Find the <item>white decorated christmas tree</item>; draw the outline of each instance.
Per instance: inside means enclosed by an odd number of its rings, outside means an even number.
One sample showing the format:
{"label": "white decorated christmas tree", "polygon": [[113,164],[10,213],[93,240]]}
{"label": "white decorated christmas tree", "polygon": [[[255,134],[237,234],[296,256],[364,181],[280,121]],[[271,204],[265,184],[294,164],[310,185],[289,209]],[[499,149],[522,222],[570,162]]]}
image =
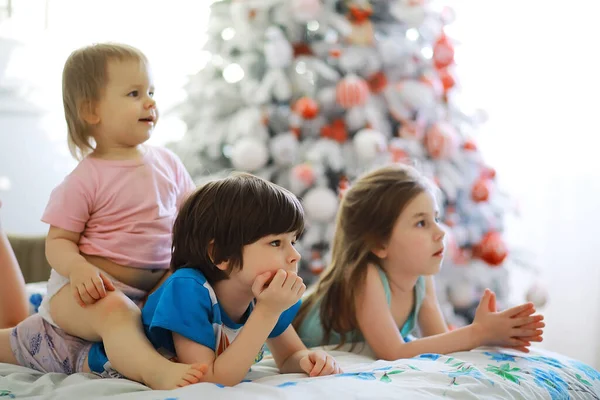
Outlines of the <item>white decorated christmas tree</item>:
{"label": "white decorated christmas tree", "polygon": [[184,138],[172,146],[197,181],[234,170],[248,171],[288,188],[302,199],[307,215],[307,228],[298,245],[303,256],[301,274],[309,281],[320,273],[327,262],[340,190],[362,172],[390,162],[405,162],[414,165],[432,179],[440,188],[440,205],[449,233],[444,267],[437,280],[439,296],[449,323],[459,325],[469,321],[481,291],[487,286],[495,290],[501,305],[508,297],[508,268],[509,252],[503,238],[503,222],[510,205],[497,188],[494,169],[486,164],[476,145],[476,133],[481,118],[462,112],[453,97],[457,89],[453,41],[445,32],[445,26],[453,22],[453,10],[432,0],[224,0],[212,4],[205,52],[208,62],[190,81],[187,87],[188,98],[181,111],[188,130]]}

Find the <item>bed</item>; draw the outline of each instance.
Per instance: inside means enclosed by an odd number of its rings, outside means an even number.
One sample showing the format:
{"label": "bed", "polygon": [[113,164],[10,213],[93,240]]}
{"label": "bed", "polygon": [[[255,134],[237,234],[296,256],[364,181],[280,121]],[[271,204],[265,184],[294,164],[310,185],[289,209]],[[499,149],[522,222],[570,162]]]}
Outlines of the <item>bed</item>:
{"label": "bed", "polygon": [[[326,398],[389,399],[561,399],[600,399],[600,372],[576,360],[538,348],[528,354],[493,348],[484,348],[447,355],[424,354],[414,358],[391,361],[373,360],[368,348],[361,346],[350,352],[348,347],[337,350],[328,349],[341,364],[345,373],[333,376],[310,378],[303,374],[278,374],[273,359],[268,356],[252,367],[245,380],[234,388],[208,383],[202,383],[171,391],[153,391],[138,383],[122,379],[102,379],[91,374],[77,374],[69,376],[61,374],[42,374],[28,368],[0,363],[0,398],[29,399],[55,398],[66,399],[131,399],[154,400],[217,399],[322,399]],[[29,285],[32,301],[32,311],[35,311],[35,304],[43,294],[43,285]]]}
{"label": "bed", "polygon": [[436,398],[465,399],[598,399],[600,395],[600,373],[578,361],[537,349],[527,355],[490,348],[445,355],[425,354],[415,358],[393,361],[375,361],[367,355],[340,351],[331,351],[345,369],[343,374],[325,377],[309,378],[302,374],[278,374],[273,360],[267,357],[253,367],[243,382],[235,387],[225,387],[209,383],[202,383],[170,391],[153,391],[138,383],[122,379],[102,379],[90,374],[77,374],[69,376],[61,374],[42,374],[27,368],[0,363],[0,397],[23,399],[59,398],[64,399],[129,399],[154,400],[217,399],[307,399],[342,398],[373,399],[432,399]]}

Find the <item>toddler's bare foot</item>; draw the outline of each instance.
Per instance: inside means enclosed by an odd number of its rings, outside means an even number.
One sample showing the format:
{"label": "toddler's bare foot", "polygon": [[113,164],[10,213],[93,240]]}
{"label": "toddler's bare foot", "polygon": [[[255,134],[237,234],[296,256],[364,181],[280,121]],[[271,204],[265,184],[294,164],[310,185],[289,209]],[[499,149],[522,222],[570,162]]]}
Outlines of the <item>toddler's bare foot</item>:
{"label": "toddler's bare foot", "polygon": [[202,379],[208,369],[205,364],[190,364],[172,363],[169,369],[161,369],[154,372],[146,379],[144,379],[144,383],[149,387],[155,390],[169,390],[201,382]]}

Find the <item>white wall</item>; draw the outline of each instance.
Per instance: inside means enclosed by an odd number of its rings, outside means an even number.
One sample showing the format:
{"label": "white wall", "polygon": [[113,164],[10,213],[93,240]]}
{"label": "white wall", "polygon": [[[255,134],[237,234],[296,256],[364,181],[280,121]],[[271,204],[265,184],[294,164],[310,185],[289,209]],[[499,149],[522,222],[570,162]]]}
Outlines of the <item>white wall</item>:
{"label": "white wall", "polygon": [[[600,214],[598,210],[600,195],[600,169],[599,165],[600,131],[597,120],[600,62],[595,53],[595,40],[600,34],[593,2],[578,0],[567,3],[536,0],[480,1],[454,0],[458,17],[455,32],[463,43],[458,59],[465,95],[472,103],[482,107],[489,113],[490,119],[478,139],[488,162],[497,169],[504,186],[520,202],[522,217],[509,225],[508,237],[514,244],[526,247],[534,256],[533,260],[541,271],[540,279],[548,285],[551,301],[544,310],[547,326],[543,347],[575,357],[600,369],[600,296],[598,289],[600,282]],[[514,289],[523,289],[531,275],[516,271],[511,278]]]}
{"label": "white wall", "polygon": [[52,142],[43,126],[42,115],[34,112],[12,114],[0,110],[0,177],[8,178],[10,185],[10,191],[0,191],[3,207],[1,213],[3,227],[10,232],[30,234],[35,233],[43,233],[47,232],[47,226],[39,221],[51,191],[75,165],[68,155],[58,147],[56,142]]}

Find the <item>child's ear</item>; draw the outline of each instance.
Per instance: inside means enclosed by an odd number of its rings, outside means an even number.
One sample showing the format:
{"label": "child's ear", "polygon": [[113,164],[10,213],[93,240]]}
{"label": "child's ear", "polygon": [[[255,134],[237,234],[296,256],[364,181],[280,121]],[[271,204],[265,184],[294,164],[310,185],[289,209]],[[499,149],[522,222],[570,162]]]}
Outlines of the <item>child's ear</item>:
{"label": "child's ear", "polygon": [[387,245],[382,244],[378,244],[371,249],[371,252],[380,259],[384,259],[386,258],[388,253],[387,250]]}
{"label": "child's ear", "polygon": [[215,265],[219,270],[224,271],[228,271],[229,269],[229,261],[224,261],[218,264],[215,264]]}
{"label": "child's ear", "polygon": [[97,112],[96,113],[96,108],[93,101],[84,101],[80,103],[79,110],[79,115],[87,124],[91,125],[95,125],[100,122],[100,118]]}
{"label": "child's ear", "polygon": [[227,271],[229,267],[229,261],[223,261],[218,264],[215,264],[213,255],[214,253],[214,239],[209,242],[208,247],[208,254],[211,261],[217,268],[223,271]]}

